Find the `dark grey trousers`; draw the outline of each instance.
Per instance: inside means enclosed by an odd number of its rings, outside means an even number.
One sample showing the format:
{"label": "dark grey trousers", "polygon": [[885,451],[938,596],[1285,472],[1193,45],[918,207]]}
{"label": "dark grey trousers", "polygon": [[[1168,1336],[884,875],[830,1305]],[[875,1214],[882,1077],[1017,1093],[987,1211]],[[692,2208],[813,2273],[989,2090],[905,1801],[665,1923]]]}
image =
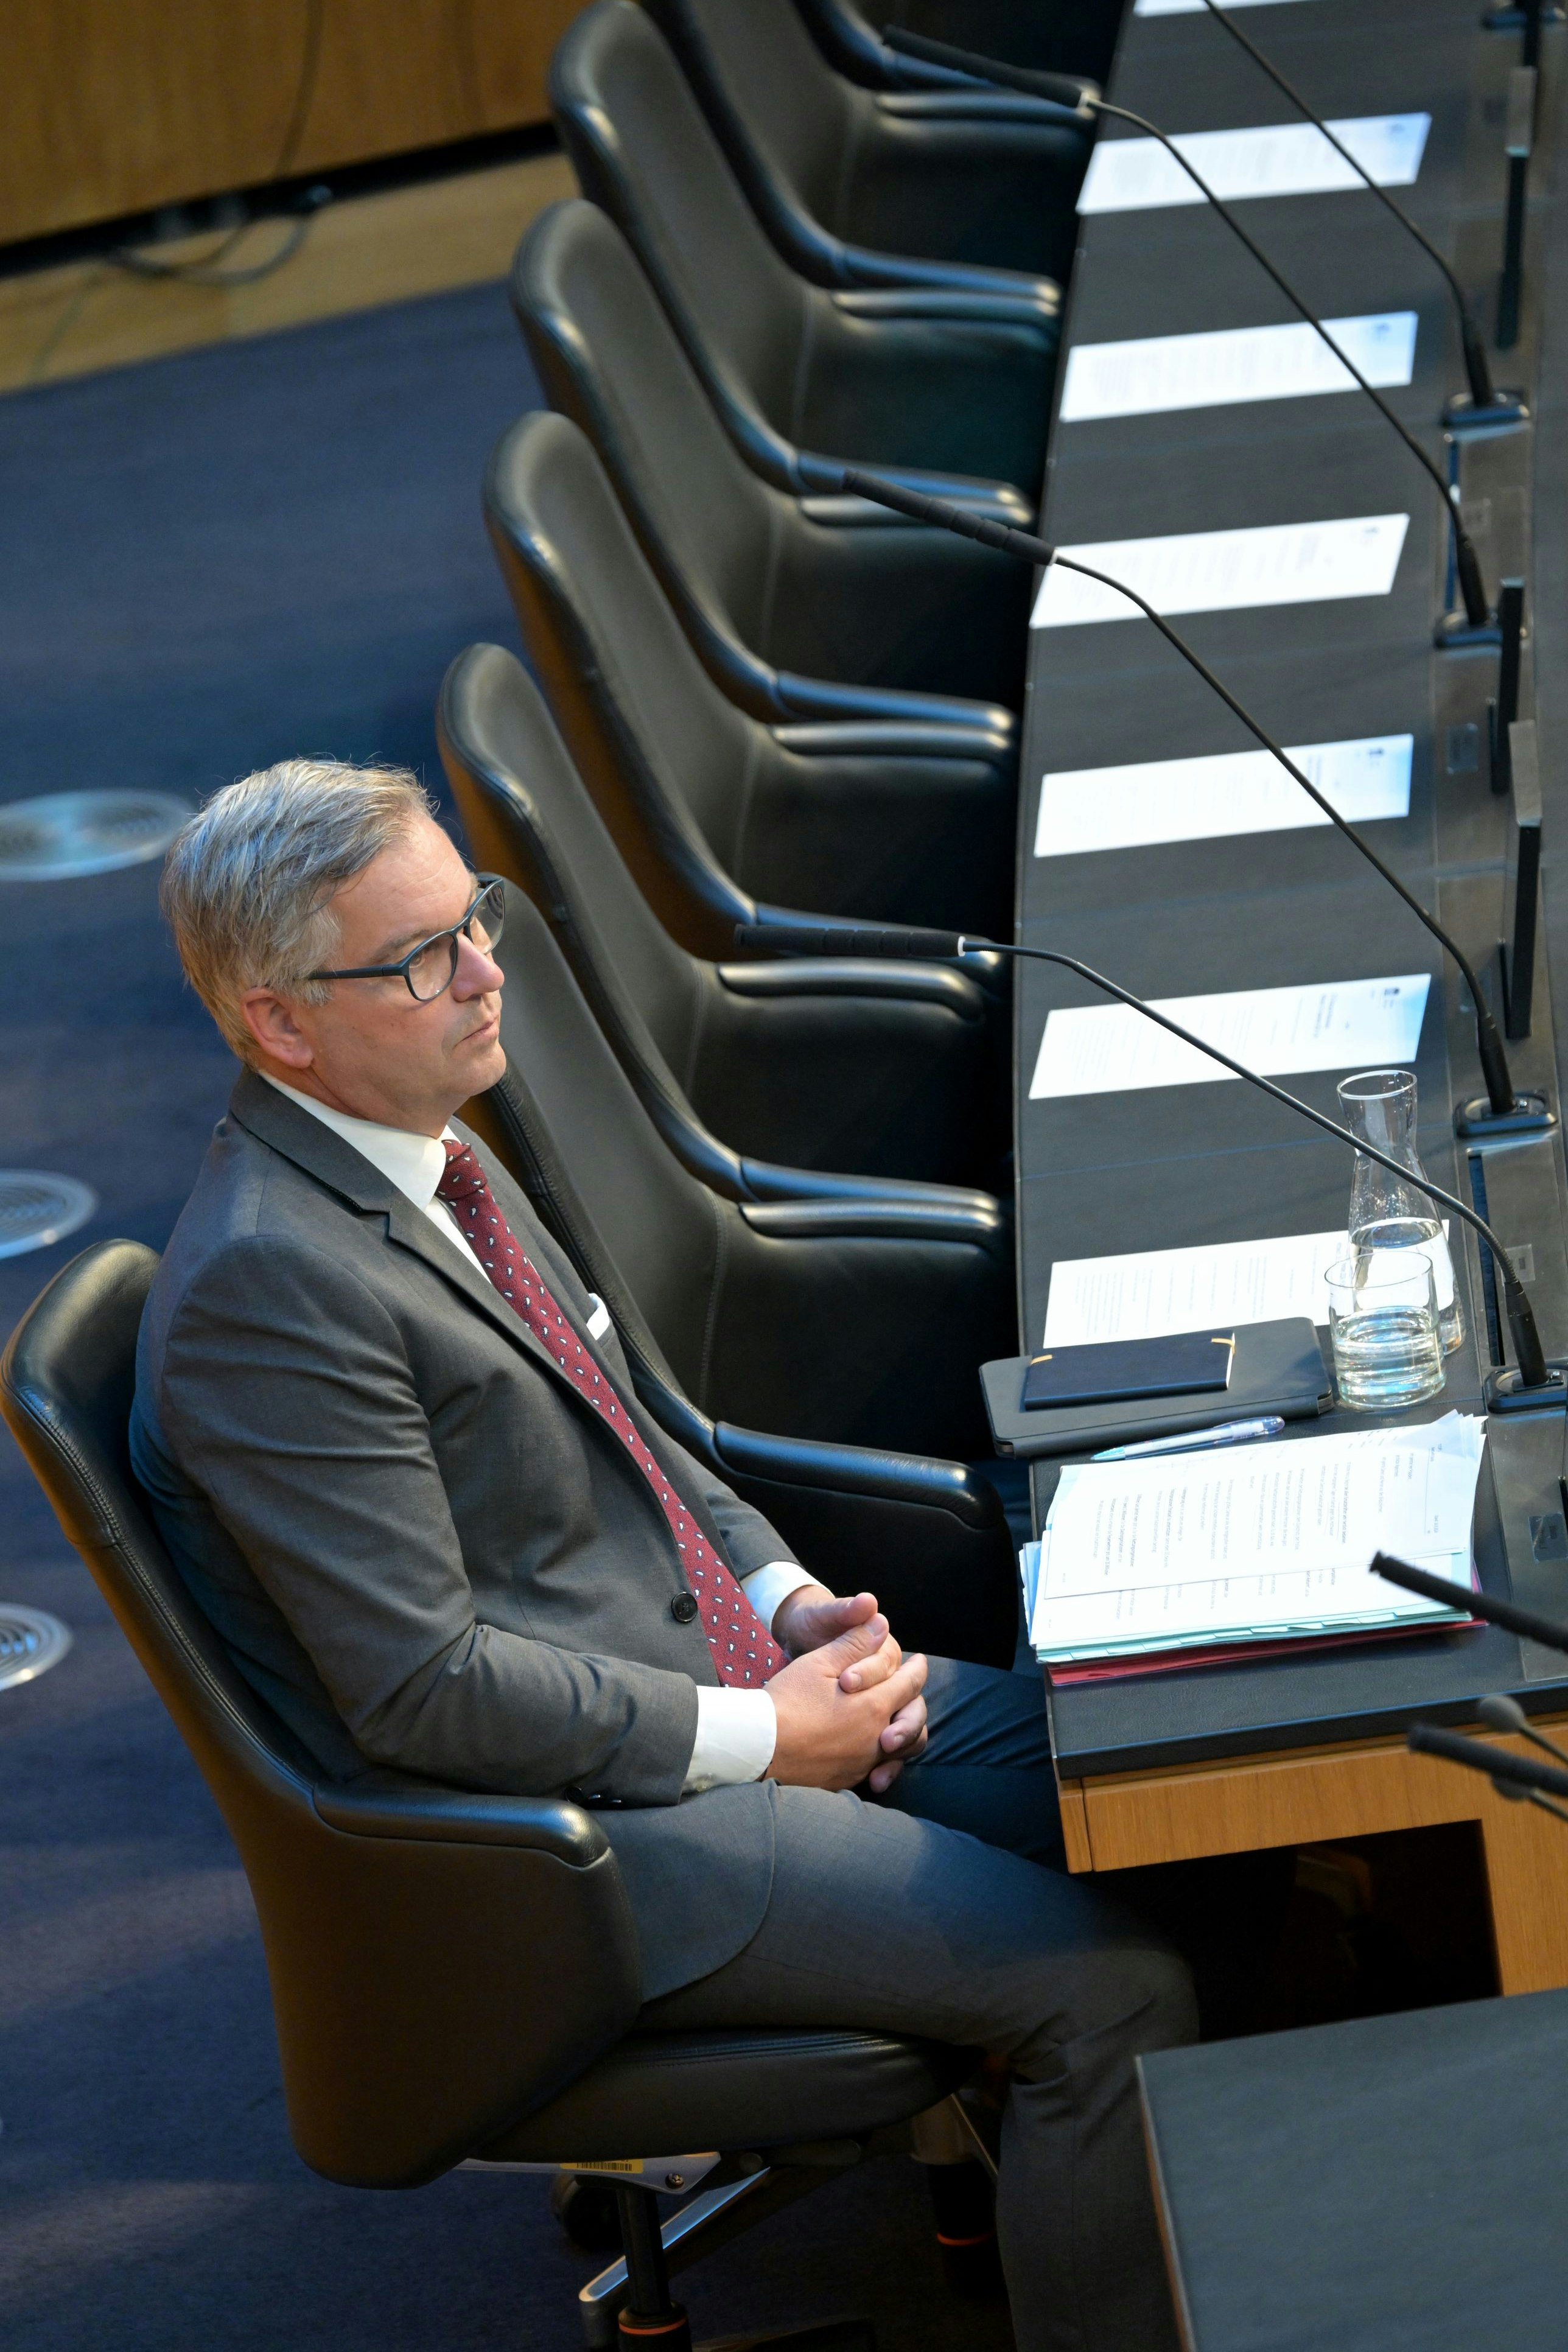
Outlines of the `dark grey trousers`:
{"label": "dark grey trousers", "polygon": [[641,2022],[651,2029],[804,2024],[899,2031],[1005,2053],[1014,2078],[1004,2128],[997,2232],[1020,2352],[1163,2352],[1176,2343],[1146,2167],[1131,2061],[1135,2054],[1195,2039],[1196,2014],[1186,1966],[1153,1928],[1059,1867],[1062,1849],[1041,1688],[1037,1677],[932,1659],[928,1693],[931,1731],[926,1758],[905,1770],[887,1803],[806,1789],[775,1788],[776,1863],[768,1912],[752,1942],[721,1969],[646,2006]]}

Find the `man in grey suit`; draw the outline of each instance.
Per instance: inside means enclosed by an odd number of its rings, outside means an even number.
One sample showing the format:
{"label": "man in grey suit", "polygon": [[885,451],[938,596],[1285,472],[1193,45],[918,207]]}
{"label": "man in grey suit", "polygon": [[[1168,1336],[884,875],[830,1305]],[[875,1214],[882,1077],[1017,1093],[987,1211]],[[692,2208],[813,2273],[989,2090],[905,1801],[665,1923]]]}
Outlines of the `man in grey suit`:
{"label": "man in grey suit", "polygon": [[181,1571],[247,1675],[333,1775],[376,1764],[483,1790],[569,1793],[603,1811],[637,1926],[647,2024],[808,2023],[901,2030],[1005,2053],[1011,2070],[997,2222],[1019,2343],[1031,2352],[1154,2352],[1174,2341],[1142,2149],[1131,2060],[1195,2031],[1186,1969],[1152,1931],[1064,1872],[1038,1679],[904,1654],[869,1592],[839,1597],[798,1563],[768,1523],[662,1432],[639,1405],[613,1326],[506,1173],[451,1117],[500,1076],[500,969],[490,955],[505,899],[471,874],[407,774],[292,761],[218,793],[170,851],[163,896],[187,974],[246,1066],[154,1283],[142,1333],[132,1441],[137,1468]]}

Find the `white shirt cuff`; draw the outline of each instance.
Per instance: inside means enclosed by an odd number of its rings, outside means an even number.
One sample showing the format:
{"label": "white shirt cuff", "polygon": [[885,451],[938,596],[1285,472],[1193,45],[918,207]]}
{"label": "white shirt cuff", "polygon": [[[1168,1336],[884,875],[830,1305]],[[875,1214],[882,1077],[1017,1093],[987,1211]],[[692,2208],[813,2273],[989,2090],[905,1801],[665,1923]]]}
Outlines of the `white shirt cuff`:
{"label": "white shirt cuff", "polygon": [[771,1633],[774,1615],[784,1599],[804,1585],[818,1583],[820,1580],[796,1563],[788,1560],[764,1564],[742,1580],[742,1589],[755,1613]]}
{"label": "white shirt cuff", "polygon": [[776,1742],[776,1717],[773,1701],[765,1688],[697,1686],[698,1722],[695,1741],[681,1794],[694,1794],[715,1787],[756,1781],[770,1765]]}

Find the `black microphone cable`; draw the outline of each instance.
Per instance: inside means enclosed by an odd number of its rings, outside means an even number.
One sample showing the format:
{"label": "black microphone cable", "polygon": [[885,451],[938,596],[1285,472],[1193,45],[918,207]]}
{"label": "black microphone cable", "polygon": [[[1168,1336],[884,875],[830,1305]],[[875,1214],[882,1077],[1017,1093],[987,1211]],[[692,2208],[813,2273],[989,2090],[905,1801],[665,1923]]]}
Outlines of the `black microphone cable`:
{"label": "black microphone cable", "polygon": [[[1474,545],[1464,527],[1455,488],[1373,384],[1335,341],[1323,324],[1181,151],[1173,139],[1147,119],[1101,99],[1086,96],[1082,103],[1089,110],[1124,121],[1152,138],[1170,153],[1209,205],[1384,417],[1434,484],[1453,532],[1457,578],[1468,631],[1479,634],[1492,629],[1492,614]],[[1005,86],[1028,88],[1028,69],[995,63],[890,26],[885,35],[890,46],[955,65],[966,61],[978,79],[982,71]],[[1438,643],[1453,641],[1440,629]]]}
{"label": "black microphone cable", "polygon": [[1046,568],[1054,563],[1110,587],[1139,610],[1391,887],[1452,960],[1470,992],[1476,1013],[1478,1053],[1487,1090],[1486,1104],[1466,1105],[1460,1112],[1465,1132],[1479,1132],[1489,1125],[1520,1133],[1556,1124],[1542,1098],[1516,1095],[1500,1034],[1471,964],[1452,937],[1196,653],[1146,599],[1121,581],[1066,555],[1037,537],[858,468],[817,466],[817,487],[849,491],[921,521],[936,525]]}
{"label": "black microphone cable", "polygon": [[1261,51],[1218,0],[1203,0],[1209,13],[1298,111],[1317,129],[1435,265],[1448,286],[1458,320],[1469,395],[1468,407],[1449,405],[1444,419],[1454,429],[1482,425],[1494,428],[1527,420],[1529,412],[1521,394],[1498,393],[1493,383],[1481,335],[1469,309],[1468,300],[1452,267],[1417,225],[1363,166],[1326,121],[1319,117],[1289,81]]}
{"label": "black microphone cable", "polygon": [[1547,1364],[1531,1306],[1515,1265],[1488,1222],[1471,1207],[1427,1178],[1418,1178],[1390,1155],[1363,1139],[1080,961],[1062,951],[1001,942],[967,933],[908,927],[897,929],[821,928],[795,924],[739,924],[734,935],[737,947],[831,956],[837,954],[953,959],[975,951],[1048,963],[1065,969],[1119,1003],[1138,1013],[1239,1077],[1453,1213],[1487,1244],[1502,1275],[1506,1310],[1514,1346],[1519,1388],[1506,1392],[1510,1405],[1525,1402],[1524,1391],[1544,1391],[1542,1404],[1568,1399],[1568,1382],[1561,1369]]}

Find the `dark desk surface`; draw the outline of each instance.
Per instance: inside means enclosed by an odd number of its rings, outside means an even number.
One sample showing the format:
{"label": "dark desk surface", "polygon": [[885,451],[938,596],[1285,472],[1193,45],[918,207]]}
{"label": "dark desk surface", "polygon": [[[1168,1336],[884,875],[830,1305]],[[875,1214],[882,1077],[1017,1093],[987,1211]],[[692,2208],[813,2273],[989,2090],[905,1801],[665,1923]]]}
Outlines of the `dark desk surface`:
{"label": "dark desk surface", "polygon": [[1568,1993],[1547,1991],[1161,2053],[1139,2062],[1152,2168],[1190,2352],[1458,2352],[1457,2347],[1560,2346],[1568,2335]]}
{"label": "dark desk surface", "polygon": [[[1435,489],[1364,400],[1353,394],[1074,423],[1055,429],[1042,529],[1061,544],[1398,511],[1411,518],[1392,593],[1385,597],[1183,616],[1176,625],[1283,743],[1410,732],[1415,744],[1409,816],[1370,828],[1376,849],[1440,913],[1489,974],[1501,927],[1506,805],[1489,793],[1483,744],[1496,654],[1436,652],[1432,629],[1447,588],[1447,535]],[[1252,739],[1144,623],[1131,622],[1032,631],[1020,817],[1018,938],[1074,953],[1141,993],[1161,996],[1426,971],[1433,982],[1418,1050],[1423,1150],[1432,1178],[1465,1193],[1534,1260],[1531,1288],[1549,1352],[1568,1353],[1568,1184],[1560,1139],[1479,1157],[1456,1144],[1452,1107],[1479,1091],[1472,1024],[1428,935],[1328,827],[1049,859],[1033,855],[1043,774],[1252,747]],[[1019,972],[1016,1042],[1020,1304],[1025,1345],[1039,1343],[1053,1262],[1106,1253],[1325,1230],[1343,1222],[1351,1170],[1344,1151],[1237,1082],[1032,1103],[1026,1091],[1048,1011],[1098,1000],[1070,976],[1037,965]],[[1568,1707],[1568,1662],[1490,1631],[1065,1690],[1050,1696],[1058,1768],[1069,1778],[1392,1734],[1418,1715],[1463,1721],[1483,1691],[1515,1689],[1540,1709]],[[1499,101],[1518,43],[1480,34],[1474,0],[1305,0],[1243,13],[1242,26],[1331,117],[1425,110],[1433,124],[1416,184],[1395,194],[1478,286],[1494,270],[1503,181]],[[1071,344],[1283,321],[1294,315],[1216,217],[1196,206],[1089,216],[1082,221],[1065,341]],[[1462,383],[1456,333],[1429,265],[1365,192],[1242,204],[1242,220],[1328,316],[1413,308],[1419,319],[1414,378],[1393,404],[1441,461],[1440,398]],[[1283,121],[1291,110],[1206,15],[1128,15],[1108,94],[1174,131]],[[1554,1414],[1492,1420],[1477,1543],[1482,1583],[1568,1616],[1568,1557],[1556,1529],[1565,1426]],[[1461,459],[1467,516],[1490,583],[1530,568],[1529,435],[1469,445]],[[1481,1259],[1466,1232],[1454,1251],[1470,1332],[1437,1408],[1479,1409],[1483,1375],[1507,1352],[1486,1303]],[[1510,1049],[1517,1083],[1556,1094],[1553,1034],[1542,943],[1532,1037]],[[1337,1071],[1280,1081],[1331,1114]],[[1058,1473],[1047,1461],[1032,1473],[1037,1524]],[[1562,73],[1549,70],[1543,135],[1554,137]],[[1499,379],[1527,377],[1533,329],[1523,347]],[[1338,1413],[1292,1437],[1366,1423]]]}

